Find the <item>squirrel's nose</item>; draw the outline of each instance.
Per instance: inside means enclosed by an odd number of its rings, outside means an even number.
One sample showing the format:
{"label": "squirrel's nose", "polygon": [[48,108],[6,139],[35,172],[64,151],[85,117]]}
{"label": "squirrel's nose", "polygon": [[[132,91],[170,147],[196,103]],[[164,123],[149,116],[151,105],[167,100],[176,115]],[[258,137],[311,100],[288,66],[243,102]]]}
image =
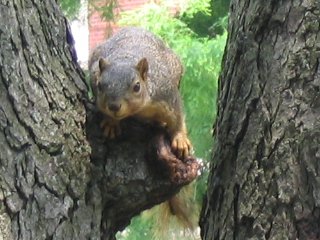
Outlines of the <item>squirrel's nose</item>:
{"label": "squirrel's nose", "polygon": [[119,111],[121,107],[121,104],[119,103],[109,103],[108,106],[109,110],[115,112]]}

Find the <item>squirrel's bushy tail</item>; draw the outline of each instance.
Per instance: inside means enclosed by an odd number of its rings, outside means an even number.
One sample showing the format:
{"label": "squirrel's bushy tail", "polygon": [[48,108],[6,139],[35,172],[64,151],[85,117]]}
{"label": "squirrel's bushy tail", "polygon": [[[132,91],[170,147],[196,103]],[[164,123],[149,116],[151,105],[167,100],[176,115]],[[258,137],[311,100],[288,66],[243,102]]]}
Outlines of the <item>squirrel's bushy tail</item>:
{"label": "squirrel's bushy tail", "polygon": [[171,215],[175,216],[178,220],[178,224],[179,222],[184,228],[189,229],[192,231],[193,231],[195,227],[195,223],[192,220],[192,210],[188,204],[184,199],[182,199],[177,195],[176,195],[171,198],[171,199],[167,201],[167,205],[169,209]]}
{"label": "squirrel's bushy tail", "polygon": [[[159,207],[159,211],[156,223],[156,228],[154,234],[154,239],[158,239],[161,240],[165,239],[169,239],[170,234],[177,235],[187,235],[191,238],[182,238],[185,239],[196,239],[194,232],[197,227],[198,218],[199,214],[199,208],[194,201],[193,196],[193,190],[191,186],[187,186],[182,189],[179,194],[176,195],[166,202],[161,204]],[[178,237],[174,239],[179,239]]]}

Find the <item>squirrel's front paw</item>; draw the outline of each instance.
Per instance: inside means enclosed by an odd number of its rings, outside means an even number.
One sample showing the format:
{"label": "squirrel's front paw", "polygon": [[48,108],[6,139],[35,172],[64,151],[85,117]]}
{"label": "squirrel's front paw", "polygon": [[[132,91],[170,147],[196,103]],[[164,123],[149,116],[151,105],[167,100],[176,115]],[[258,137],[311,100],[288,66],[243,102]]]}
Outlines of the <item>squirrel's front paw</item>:
{"label": "squirrel's front paw", "polygon": [[107,118],[103,120],[101,124],[101,128],[103,129],[104,134],[107,138],[111,138],[112,139],[120,135],[121,134],[121,130],[120,126],[119,121],[111,120],[113,119],[107,119]]}
{"label": "squirrel's front paw", "polygon": [[180,132],[173,136],[171,145],[173,149],[177,154],[179,158],[185,158],[190,155],[190,152],[192,148],[192,145],[186,134]]}

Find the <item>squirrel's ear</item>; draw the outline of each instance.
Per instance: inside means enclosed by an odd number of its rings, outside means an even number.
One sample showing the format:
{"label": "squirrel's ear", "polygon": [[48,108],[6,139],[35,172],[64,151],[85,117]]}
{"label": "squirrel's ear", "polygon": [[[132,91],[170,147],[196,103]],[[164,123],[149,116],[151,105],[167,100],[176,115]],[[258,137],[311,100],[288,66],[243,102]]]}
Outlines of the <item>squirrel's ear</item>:
{"label": "squirrel's ear", "polygon": [[99,61],[99,69],[101,74],[105,69],[107,69],[110,64],[106,59],[102,58],[100,58]]}
{"label": "squirrel's ear", "polygon": [[143,80],[146,80],[147,78],[148,67],[148,63],[146,58],[142,58],[138,63],[137,65],[137,69],[139,72]]}

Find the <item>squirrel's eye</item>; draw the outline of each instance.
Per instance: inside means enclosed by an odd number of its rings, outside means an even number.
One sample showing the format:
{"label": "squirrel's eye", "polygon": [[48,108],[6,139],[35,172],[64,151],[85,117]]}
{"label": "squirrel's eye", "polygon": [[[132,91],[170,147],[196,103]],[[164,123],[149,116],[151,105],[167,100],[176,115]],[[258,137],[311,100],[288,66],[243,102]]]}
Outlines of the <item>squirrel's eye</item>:
{"label": "squirrel's eye", "polygon": [[137,84],[136,82],[133,88],[133,89],[135,92],[139,92],[140,90],[140,82],[137,82]]}

